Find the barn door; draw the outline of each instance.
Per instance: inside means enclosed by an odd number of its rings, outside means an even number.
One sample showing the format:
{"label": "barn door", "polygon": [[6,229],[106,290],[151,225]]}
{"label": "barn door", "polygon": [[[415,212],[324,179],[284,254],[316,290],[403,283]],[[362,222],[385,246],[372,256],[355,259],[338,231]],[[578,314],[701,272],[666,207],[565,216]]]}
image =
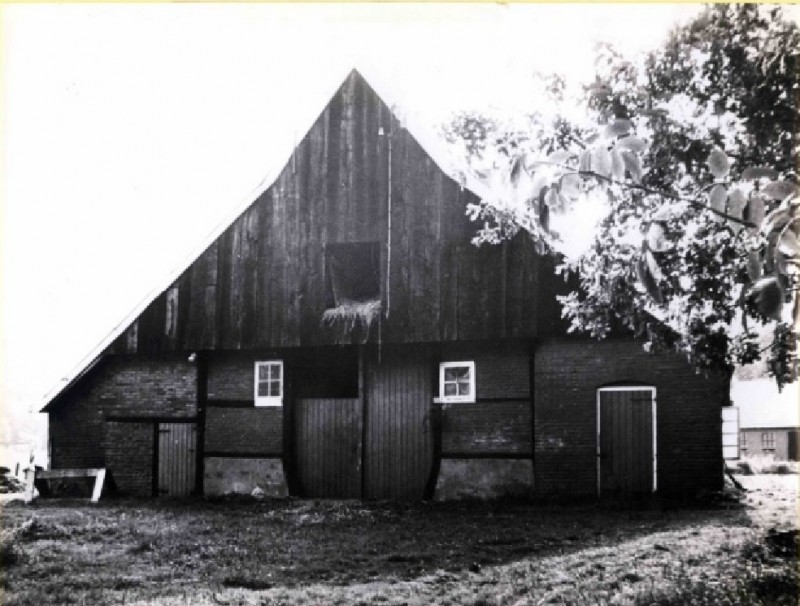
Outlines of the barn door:
{"label": "barn door", "polygon": [[173,497],[182,497],[190,495],[195,487],[196,473],[196,428],[194,423],[158,423],[158,496]]}
{"label": "barn door", "polygon": [[408,351],[384,352],[380,360],[372,359],[367,361],[365,387],[366,407],[364,455],[364,497],[372,499],[396,499],[419,500],[423,498],[425,486],[432,468],[432,430],[430,420],[432,395],[431,366],[427,356]]}
{"label": "barn door", "polygon": [[655,415],[656,409],[655,388],[649,387],[626,386],[602,388],[597,391],[597,451],[598,493],[602,496],[612,496],[627,497],[650,493],[656,491],[656,432]]}
{"label": "barn door", "polygon": [[296,400],[295,422],[296,466],[301,495],[305,497],[356,498],[361,497],[362,407],[359,398],[305,398]]}

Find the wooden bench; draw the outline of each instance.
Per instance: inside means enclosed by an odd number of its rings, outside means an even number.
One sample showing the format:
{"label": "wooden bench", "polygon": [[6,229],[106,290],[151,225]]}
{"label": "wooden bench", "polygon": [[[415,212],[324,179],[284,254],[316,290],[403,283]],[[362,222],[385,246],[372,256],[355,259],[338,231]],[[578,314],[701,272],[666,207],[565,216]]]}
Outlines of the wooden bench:
{"label": "wooden bench", "polygon": [[40,495],[45,496],[50,493],[49,484],[49,480],[65,479],[88,478],[95,478],[94,485],[90,501],[94,503],[98,502],[102,493],[106,475],[106,468],[70,469],[43,470],[30,467],[25,470],[26,480],[26,485],[25,502],[31,502],[34,497],[34,487],[39,491]]}

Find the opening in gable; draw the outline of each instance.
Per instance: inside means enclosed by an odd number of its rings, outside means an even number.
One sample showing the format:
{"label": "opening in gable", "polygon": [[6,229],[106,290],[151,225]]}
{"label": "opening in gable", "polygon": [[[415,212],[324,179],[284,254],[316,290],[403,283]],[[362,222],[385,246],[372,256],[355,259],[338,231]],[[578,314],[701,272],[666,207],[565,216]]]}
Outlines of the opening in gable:
{"label": "opening in gable", "polygon": [[327,308],[333,308],[354,303],[362,303],[380,300],[380,251],[378,242],[361,242],[359,243],[345,243],[327,244],[326,249],[326,266],[328,278],[327,299]]}
{"label": "opening in gable", "polygon": [[329,244],[326,248],[326,309],[322,317],[322,323],[336,334],[336,340],[341,343],[358,341],[365,342],[369,337],[371,328],[380,317],[381,312],[380,289],[380,248],[378,242],[346,243]]}

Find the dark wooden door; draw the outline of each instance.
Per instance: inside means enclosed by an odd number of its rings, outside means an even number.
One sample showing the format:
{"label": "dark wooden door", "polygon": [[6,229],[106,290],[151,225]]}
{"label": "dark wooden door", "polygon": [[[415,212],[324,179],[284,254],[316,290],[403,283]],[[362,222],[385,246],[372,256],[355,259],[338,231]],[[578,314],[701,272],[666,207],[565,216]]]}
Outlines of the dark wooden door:
{"label": "dark wooden door", "polygon": [[430,414],[432,401],[431,368],[428,358],[416,351],[384,352],[380,359],[372,358],[367,360],[364,392],[367,402],[364,453],[364,497],[372,499],[399,499],[418,500],[422,498],[433,460]]}
{"label": "dark wooden door", "polygon": [[294,425],[295,433],[296,471],[301,495],[305,497],[361,498],[362,422],[362,406],[359,398],[309,398],[296,400]]}
{"label": "dark wooden door", "polygon": [[182,497],[190,495],[195,487],[196,475],[196,427],[194,423],[159,423],[158,428],[158,496],[175,497]]}
{"label": "dark wooden door", "polygon": [[656,449],[654,416],[655,410],[655,389],[647,387],[617,387],[599,389],[598,394],[598,491],[603,496],[629,497],[653,492],[656,487]]}

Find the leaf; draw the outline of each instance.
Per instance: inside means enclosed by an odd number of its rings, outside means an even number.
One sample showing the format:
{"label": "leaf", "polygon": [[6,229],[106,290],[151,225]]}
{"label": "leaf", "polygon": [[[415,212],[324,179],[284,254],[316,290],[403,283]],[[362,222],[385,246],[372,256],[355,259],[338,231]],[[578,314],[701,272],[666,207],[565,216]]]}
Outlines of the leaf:
{"label": "leaf", "polygon": [[652,222],[649,227],[646,238],[647,244],[649,249],[655,252],[664,252],[670,248],[670,244],[666,237],[666,232],[663,226],[660,223]]}
{"label": "leaf", "polygon": [[727,175],[730,169],[730,163],[726,154],[719,147],[715,147],[709,155],[706,162],[713,176],[718,179]]}
{"label": "leaf", "polygon": [[789,272],[789,260],[785,254],[780,250],[776,249],[774,252],[774,265],[776,270],[783,276],[788,276]]}
{"label": "leaf", "polygon": [[762,232],[768,237],[777,238],[780,233],[791,219],[791,216],[786,208],[777,208],[769,213],[763,221]]}
{"label": "leaf", "polygon": [[541,170],[535,172],[533,177],[531,190],[533,198],[538,198],[543,189],[549,186],[550,182],[550,173],[547,171]]}
{"label": "leaf", "polygon": [[586,172],[591,170],[591,150],[585,150],[580,153],[579,159],[579,172]]}
{"label": "leaf", "polygon": [[744,193],[738,188],[734,188],[729,192],[728,201],[727,213],[732,216],[739,218],[742,218],[742,213],[747,203],[747,199]]}
{"label": "leaf", "polygon": [[745,209],[744,215],[744,219],[755,226],[750,229],[757,231],[760,227],[765,215],[765,203],[763,197],[759,196],[752,196],[749,201]]}
{"label": "leaf", "polygon": [[644,116],[660,117],[664,117],[669,115],[669,111],[663,108],[657,107],[655,108],[648,108],[640,109],[639,113]]}
{"label": "leaf", "polygon": [[779,175],[778,171],[768,167],[749,167],[743,171],[741,177],[744,180],[756,180],[762,178],[776,179]]}
{"label": "leaf", "polygon": [[648,269],[650,273],[657,282],[663,279],[663,273],[660,268],[652,252],[649,250],[645,252],[645,259]]}
{"label": "leaf", "polygon": [[607,97],[612,94],[612,90],[610,86],[604,83],[598,81],[594,83],[587,88],[588,92],[594,96],[602,99]]}
{"label": "leaf", "polygon": [[548,206],[543,202],[541,202],[539,210],[539,222],[542,228],[545,232],[549,233],[549,218],[550,212]]}
{"label": "leaf", "polygon": [[747,274],[751,282],[757,281],[761,276],[761,259],[758,251],[749,251],[747,259]]}
{"label": "leaf", "polygon": [[561,200],[559,193],[555,188],[550,188],[545,195],[544,202],[551,211],[555,212],[559,212],[563,211]]}
{"label": "leaf", "polygon": [[612,164],[610,155],[607,149],[601,148],[597,148],[592,152],[591,164],[594,171],[595,172],[605,177],[610,177],[611,173],[611,166]]}
{"label": "leaf", "polygon": [[663,205],[653,214],[652,219],[654,221],[667,221],[672,217],[673,213],[673,209],[668,205]]}
{"label": "leaf", "polygon": [[615,146],[610,152],[611,160],[611,171],[612,177],[616,180],[623,180],[625,175],[625,165],[622,156]]}
{"label": "leaf", "polygon": [[800,241],[794,233],[789,228],[783,231],[778,242],[778,248],[782,254],[791,257],[800,255]]}
{"label": "leaf", "polygon": [[520,178],[521,174],[525,171],[524,160],[525,162],[525,155],[517,155],[513,160],[511,165],[509,177],[511,182],[514,186],[518,185]]}
{"label": "leaf", "polygon": [[613,122],[605,127],[604,133],[607,138],[611,138],[627,136],[632,129],[632,123],[626,119],[617,119]]}
{"label": "leaf", "polygon": [[582,179],[579,175],[573,174],[567,174],[560,178],[560,192],[565,196],[574,198],[580,193],[581,189]]}
{"label": "leaf", "polygon": [[646,144],[644,140],[633,136],[627,136],[616,142],[616,147],[622,150],[627,150],[636,153],[640,153],[644,151]]}
{"label": "leaf", "polygon": [[628,152],[623,152],[621,155],[626,169],[630,175],[632,180],[637,184],[641,183],[642,172],[640,163],[638,157]]}
{"label": "leaf", "polygon": [[783,297],[783,292],[778,279],[776,276],[768,276],[761,279],[752,286],[751,294],[755,299],[756,304],[760,313],[764,316],[771,319],[780,320]]}
{"label": "leaf", "polygon": [[773,181],[764,186],[762,193],[770,199],[779,200],[783,200],[796,193],[797,189],[798,189],[796,185],[788,181]]}
{"label": "leaf", "polygon": [[573,154],[565,150],[557,150],[547,155],[547,161],[558,164],[562,164],[566,162],[571,158]]}
{"label": "leaf", "polygon": [[638,281],[643,285],[646,291],[654,301],[660,305],[664,303],[663,295],[654,278],[650,273],[645,258],[639,257],[635,263],[635,269]]}
{"label": "leaf", "polygon": [[[710,208],[718,212],[724,213],[726,208],[726,204],[728,196],[726,188],[723,185],[717,184],[712,189],[708,196]],[[719,221],[723,219],[721,216],[715,214],[714,218]]]}

